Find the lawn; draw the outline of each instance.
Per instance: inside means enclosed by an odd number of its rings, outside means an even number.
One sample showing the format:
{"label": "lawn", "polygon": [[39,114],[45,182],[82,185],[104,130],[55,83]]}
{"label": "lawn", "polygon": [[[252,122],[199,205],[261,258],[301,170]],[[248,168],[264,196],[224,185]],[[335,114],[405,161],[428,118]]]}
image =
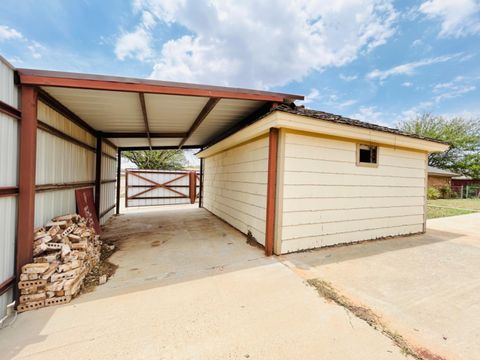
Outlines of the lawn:
{"label": "lawn", "polygon": [[436,200],[428,200],[427,217],[429,219],[450,216],[460,215],[467,214],[475,212],[480,211],[480,199],[440,199]]}

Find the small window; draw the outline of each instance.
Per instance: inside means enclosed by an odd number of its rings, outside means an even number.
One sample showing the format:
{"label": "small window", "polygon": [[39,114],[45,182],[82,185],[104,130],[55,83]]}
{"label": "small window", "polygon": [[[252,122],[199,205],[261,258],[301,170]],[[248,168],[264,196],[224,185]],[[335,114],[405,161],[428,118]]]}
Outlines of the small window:
{"label": "small window", "polygon": [[361,165],[362,164],[369,164],[376,165],[377,163],[377,146],[374,146],[359,144],[357,150],[358,153],[357,158],[358,159],[357,164]]}

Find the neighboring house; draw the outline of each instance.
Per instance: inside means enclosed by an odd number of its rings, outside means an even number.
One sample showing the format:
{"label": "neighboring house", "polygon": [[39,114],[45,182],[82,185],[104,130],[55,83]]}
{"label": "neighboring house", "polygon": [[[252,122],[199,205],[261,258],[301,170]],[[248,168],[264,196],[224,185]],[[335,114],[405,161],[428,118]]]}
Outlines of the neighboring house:
{"label": "neighboring house", "polygon": [[463,176],[456,176],[452,178],[452,185],[455,186],[459,187],[460,186],[471,186],[469,185],[476,186],[480,186],[480,179],[475,179],[471,177],[462,175]]}
{"label": "neighboring house", "polygon": [[[299,107],[283,105],[275,108],[259,120],[199,153],[204,163],[203,206],[244,233],[250,233],[259,243],[273,247],[273,252],[279,254],[325,246],[421,232],[425,230],[425,199],[428,153],[444,151],[448,148],[446,144],[388,128],[318,111],[308,110]],[[269,217],[274,218],[270,235],[273,239],[269,239],[268,223],[273,221]],[[271,170],[272,165],[276,170],[274,175]],[[273,207],[274,211],[269,212],[269,206]]]}
{"label": "neighboring house", "polygon": [[458,177],[458,174],[450,171],[430,166],[428,166],[428,187],[442,188],[443,187],[450,187],[452,184],[452,177]]}

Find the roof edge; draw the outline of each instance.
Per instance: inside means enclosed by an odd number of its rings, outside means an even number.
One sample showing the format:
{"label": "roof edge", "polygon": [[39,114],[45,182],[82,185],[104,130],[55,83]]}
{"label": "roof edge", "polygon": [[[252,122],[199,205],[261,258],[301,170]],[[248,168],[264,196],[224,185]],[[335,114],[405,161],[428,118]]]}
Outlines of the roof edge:
{"label": "roof edge", "polygon": [[[186,89],[200,90],[207,92],[217,93],[222,92],[236,94],[249,94],[253,97],[258,96],[262,96],[266,98],[271,97],[272,101],[281,99],[290,101],[299,100],[304,100],[304,96],[300,95],[277,92],[273,92],[255,89],[239,88],[210,85],[176,82],[137,78],[115,76],[95,74],[67,72],[21,68],[16,69],[20,79],[20,83],[25,84],[44,86],[57,86],[62,87],[60,79],[66,80],[77,81],[78,87],[82,87],[82,81],[101,82],[105,82],[113,84],[144,85],[156,87]],[[63,86],[67,87],[66,82],[63,82]],[[76,87],[73,83],[71,87]]]}

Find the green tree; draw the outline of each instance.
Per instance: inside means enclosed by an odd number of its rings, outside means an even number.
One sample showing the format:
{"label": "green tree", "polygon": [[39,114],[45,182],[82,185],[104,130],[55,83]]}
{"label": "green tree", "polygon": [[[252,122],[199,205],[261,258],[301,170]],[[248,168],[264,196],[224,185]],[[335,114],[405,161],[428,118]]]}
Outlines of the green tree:
{"label": "green tree", "polygon": [[466,119],[459,117],[448,119],[441,116],[435,116],[429,113],[426,113],[415,118],[398,123],[398,129],[411,133],[447,142],[451,145],[449,149],[443,153],[437,154],[431,154],[429,157],[429,165],[436,167],[453,171],[468,176],[475,178],[480,178],[480,119]]}
{"label": "green tree", "polygon": [[183,169],[187,162],[183,150],[142,150],[140,151],[122,151],[122,156],[123,156],[132,162],[140,169],[163,170],[179,170]]}

